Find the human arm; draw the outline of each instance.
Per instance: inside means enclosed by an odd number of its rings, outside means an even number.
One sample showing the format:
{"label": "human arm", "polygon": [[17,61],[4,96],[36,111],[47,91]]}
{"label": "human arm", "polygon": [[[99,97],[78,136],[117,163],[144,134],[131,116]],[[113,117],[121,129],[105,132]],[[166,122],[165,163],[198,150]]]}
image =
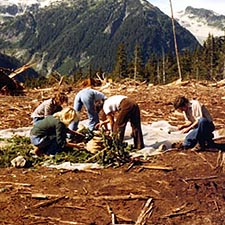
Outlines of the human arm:
{"label": "human arm", "polygon": [[77,143],[67,142],[65,146],[68,147],[72,148],[76,148],[80,149],[85,147],[85,144],[83,142],[79,143]]}
{"label": "human arm", "polygon": [[197,126],[198,122],[198,120],[193,121],[195,122],[187,121],[186,122],[186,123],[182,125],[178,126],[178,129],[182,131],[182,133],[187,133],[192,129],[193,129]]}
{"label": "human arm", "polygon": [[67,129],[67,133],[75,136],[81,136],[85,137],[85,135],[77,131],[72,130],[68,128]]}
{"label": "human arm", "polygon": [[96,128],[99,128],[104,126],[105,130],[109,130],[107,124],[110,123],[111,128],[111,130],[114,124],[114,117],[113,113],[109,113],[108,115],[105,115],[105,120],[104,120],[100,122],[96,125]]}
{"label": "human arm", "polygon": [[181,126],[183,134],[188,132],[192,129],[196,128],[198,124],[199,119],[203,116],[202,109],[202,107],[198,100],[193,100],[189,103],[191,104],[185,108],[184,113],[185,121],[188,121],[182,126]]}

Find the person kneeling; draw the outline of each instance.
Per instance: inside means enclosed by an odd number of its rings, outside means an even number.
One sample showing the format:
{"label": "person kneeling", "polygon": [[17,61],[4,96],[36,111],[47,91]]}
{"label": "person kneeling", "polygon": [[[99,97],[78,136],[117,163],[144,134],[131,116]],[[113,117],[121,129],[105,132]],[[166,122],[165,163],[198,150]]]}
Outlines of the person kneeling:
{"label": "person kneeling", "polygon": [[38,123],[34,125],[35,126],[31,129],[30,136],[31,143],[35,146],[36,146],[35,153],[36,155],[40,156],[45,154],[46,155],[54,155],[57,153],[62,151],[65,147],[78,148],[82,148],[84,144],[82,143],[74,144],[76,143],[67,142],[67,133],[72,131],[67,128],[72,121],[74,121],[78,120],[78,117],[75,111],[72,107],[66,107],[61,111],[54,114],[46,117]]}

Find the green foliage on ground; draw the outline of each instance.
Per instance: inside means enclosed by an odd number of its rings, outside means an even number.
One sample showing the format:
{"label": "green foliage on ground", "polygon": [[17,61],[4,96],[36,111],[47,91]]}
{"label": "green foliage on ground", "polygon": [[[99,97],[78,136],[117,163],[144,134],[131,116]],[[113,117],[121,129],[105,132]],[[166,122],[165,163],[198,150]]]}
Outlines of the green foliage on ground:
{"label": "green foliage on ground", "polygon": [[64,162],[79,163],[91,162],[92,163],[97,163],[106,167],[111,166],[120,166],[127,162],[130,160],[129,153],[132,149],[131,146],[124,143],[120,143],[116,137],[117,136],[106,136],[102,131],[103,145],[104,150],[101,150],[94,155],[85,149],[67,148],[63,151],[53,156],[38,157],[33,153],[34,147],[31,143],[29,137],[18,136],[14,136],[8,139],[3,139],[0,141],[4,144],[0,151],[0,168],[12,166],[11,161],[18,156],[22,156],[26,161],[25,167],[33,167],[40,166],[44,164],[59,164]]}
{"label": "green foliage on ground", "polygon": [[11,160],[12,160],[18,156],[23,156],[26,161],[33,165],[39,164],[42,160],[38,158],[33,158],[31,152],[33,149],[33,147],[31,143],[30,144],[30,139],[27,137],[17,136],[15,136],[9,139],[3,139],[3,140],[5,144],[1,149],[0,152],[0,167],[7,167],[11,166]]}

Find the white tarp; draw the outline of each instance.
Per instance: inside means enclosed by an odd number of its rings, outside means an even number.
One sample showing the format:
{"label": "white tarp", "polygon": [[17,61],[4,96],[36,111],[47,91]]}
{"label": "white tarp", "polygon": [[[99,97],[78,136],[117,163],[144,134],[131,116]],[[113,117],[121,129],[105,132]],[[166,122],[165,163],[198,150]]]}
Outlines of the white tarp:
{"label": "white tarp", "polygon": [[[132,153],[132,157],[144,156],[145,157],[163,152],[160,146],[164,145],[163,146],[163,151],[170,149],[173,143],[182,142],[187,134],[183,134],[176,127],[171,125],[166,121],[158,121],[151,124],[142,124],[142,130],[145,144],[145,148],[136,152]],[[17,135],[29,137],[31,127],[24,127],[22,128],[12,129],[0,130],[0,138],[10,138],[14,135]],[[69,162],[68,162],[61,166],[57,166],[58,168],[75,169],[82,167],[82,168],[87,166],[89,168],[97,166],[91,164],[83,165],[73,165]],[[133,144],[133,139],[131,136],[131,127],[129,122],[126,128],[124,140],[129,144]],[[79,123],[86,127],[88,124],[88,120],[84,120]],[[216,130],[214,133],[214,138],[218,138],[220,136]]]}

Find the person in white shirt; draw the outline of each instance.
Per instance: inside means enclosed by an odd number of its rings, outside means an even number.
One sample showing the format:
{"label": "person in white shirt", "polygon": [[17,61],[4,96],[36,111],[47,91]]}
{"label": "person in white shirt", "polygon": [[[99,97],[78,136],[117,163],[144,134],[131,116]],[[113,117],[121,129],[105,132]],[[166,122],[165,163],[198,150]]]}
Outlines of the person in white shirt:
{"label": "person in white shirt", "polygon": [[184,140],[183,147],[186,149],[193,148],[198,142],[201,150],[205,150],[206,147],[215,147],[214,143],[213,138],[214,137],[213,132],[215,128],[212,117],[206,107],[203,105],[197,100],[190,100],[183,96],[177,96],[174,102],[174,107],[175,109],[184,113],[184,116],[186,123],[177,127],[179,128],[177,129],[182,130],[183,133],[188,133]]}
{"label": "person in white shirt", "polygon": [[[130,121],[132,129],[132,135],[134,142],[134,148],[137,149],[141,149],[145,147],[144,144],[142,131],[141,127],[141,123],[140,110],[138,104],[126,96],[122,95],[114,95],[105,100],[103,106],[103,110],[106,115],[106,120],[102,122],[100,122],[99,126],[104,126],[108,123],[110,123],[112,132],[118,135],[118,137],[119,141],[123,142],[126,125],[128,121]],[[115,119],[115,115],[117,112],[116,121]]]}

